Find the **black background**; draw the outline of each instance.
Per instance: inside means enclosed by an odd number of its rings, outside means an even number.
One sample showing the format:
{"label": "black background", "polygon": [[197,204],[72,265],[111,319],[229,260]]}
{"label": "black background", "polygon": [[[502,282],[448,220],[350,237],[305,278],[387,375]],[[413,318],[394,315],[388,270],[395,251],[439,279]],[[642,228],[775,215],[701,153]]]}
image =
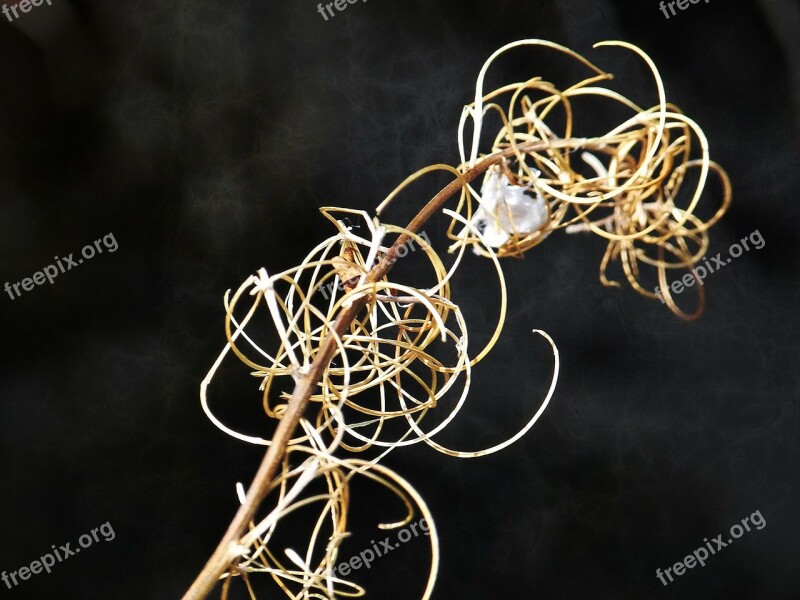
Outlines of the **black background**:
{"label": "black background", "polygon": [[[510,2],[372,0],[354,5],[326,23],[308,0],[219,2],[165,0],[129,3],[53,0],[12,23],[0,20],[0,280],[15,282],[112,231],[120,246],[14,301],[0,298],[0,569],[15,571],[50,550],[110,520],[117,537],[1,593],[6,598],[178,598],[205,562],[236,508],[234,482],[251,480],[262,452],[225,436],[208,423],[199,406],[198,385],[224,343],[222,295],[260,267],[287,269],[330,232],[316,209],[331,203],[370,210],[407,175],[430,163],[457,162],[456,129],[461,107],[472,99],[479,66],[497,47],[516,39],[535,36],[567,44],[617,75],[617,88],[648,106],[656,102],[651,79],[636,59],[619,49],[590,49],[595,41],[619,38],[642,46],[661,68],[669,98],[702,124],[714,157],[732,176],[735,199],[729,215],[712,231],[712,255],[757,229],[767,242],[707,279],[708,306],[700,322],[686,323],[628,289],[605,290],[596,279],[604,244],[597,238],[559,234],[518,261],[505,262],[511,293],[508,327],[498,348],[478,371],[468,409],[441,441],[466,449],[486,447],[512,434],[530,416],[550,379],[549,349],[529,330],[545,328],[559,344],[563,363],[556,397],[536,428],[512,448],[486,459],[460,462],[419,446],[391,456],[387,463],[409,479],[429,502],[444,541],[436,598],[693,598],[800,599],[798,317],[798,114],[793,112],[791,81],[800,81],[796,49],[780,44],[775,30],[791,30],[791,4],[775,6],[772,28],[761,3],[710,0],[665,20],[654,0]],[[372,598],[418,598],[424,585],[426,547],[418,540],[356,575]],[[758,509],[768,522],[665,588],[654,575]],[[519,50],[493,68],[488,87],[541,75],[564,86],[572,81],[568,63],[543,50]],[[497,309],[485,266],[473,261],[456,283],[477,337],[487,332]],[[245,369],[233,369],[225,404],[251,430],[266,436],[273,425],[259,417],[260,395]],[[397,518],[398,505],[364,485],[353,502],[368,541],[378,521]],[[387,217],[402,225],[445,179],[432,176]],[[366,547],[355,540],[343,546],[344,557]]]}

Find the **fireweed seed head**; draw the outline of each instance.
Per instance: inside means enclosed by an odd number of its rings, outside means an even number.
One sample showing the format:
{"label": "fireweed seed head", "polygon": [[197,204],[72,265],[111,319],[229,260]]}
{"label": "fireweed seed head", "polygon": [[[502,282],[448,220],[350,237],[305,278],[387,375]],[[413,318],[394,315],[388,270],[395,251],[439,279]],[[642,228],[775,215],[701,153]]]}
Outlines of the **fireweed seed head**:
{"label": "fireweed seed head", "polygon": [[[604,286],[621,287],[622,280],[644,297],[659,299],[646,279],[658,280],[664,302],[675,315],[690,321],[700,316],[704,302],[704,287],[696,285],[699,301],[694,313],[683,312],[668,292],[669,282],[660,279],[678,269],[690,271],[709,250],[709,229],[727,212],[733,192],[726,172],[710,158],[708,141],[699,124],[668,103],[663,80],[651,58],[640,48],[622,41],[601,42],[595,45],[628,52],[648,67],[659,102],[646,110],[611,87],[614,77],[568,48],[546,40],[528,39],[512,42],[494,53],[479,72],[474,102],[464,107],[459,125],[459,150],[462,163],[459,174],[476,165],[480,156],[495,163],[487,174],[480,195],[468,187],[458,210],[480,228],[489,247],[496,248],[498,257],[519,257],[545,239],[552,232],[563,227],[569,233],[584,231],[604,239],[608,246],[600,264],[600,281]],[[492,91],[483,89],[489,67],[503,54],[524,47],[548,48],[569,56],[593,72],[584,79],[566,81],[566,86],[537,77]],[[590,111],[582,110],[588,98],[603,105],[619,124],[597,136]],[[476,238],[452,222],[448,235],[453,242],[450,251],[465,245],[486,258]],[[717,206],[708,219],[698,217],[707,183],[714,182]],[[498,112],[500,128],[488,136],[483,133]],[[699,176],[686,177],[691,169]],[[761,236],[752,243],[763,245]]]}
{"label": "fireweed seed head", "polygon": [[[294,598],[312,588],[326,598],[364,595],[358,586],[344,580],[354,565],[339,559],[339,543],[348,536],[349,479],[362,475],[401,497],[408,510],[379,528],[397,530],[409,524],[419,506],[431,546],[431,568],[422,600],[431,598],[439,562],[436,526],[422,498],[405,480],[378,462],[388,451],[420,442],[452,457],[473,458],[501,451],[524,436],[544,413],[555,391],[560,362],[558,347],[547,333],[535,330],[552,348],[553,376],[545,397],[528,422],[511,437],[485,450],[458,451],[441,446],[435,436],[452,422],[468,399],[473,369],[497,343],[507,316],[507,290],[500,257],[521,255],[557,229],[579,226],[609,243],[600,267],[603,284],[607,263],[621,262],[631,287],[655,298],[637,281],[640,266],[656,267],[665,302],[676,312],[663,273],[670,266],[692,267],[708,250],[707,229],[725,212],[731,196],[724,171],[710,163],[706,138],[695,122],[667,104],[663,84],[652,61],[639,49],[623,42],[599,43],[631,50],[646,62],[656,80],[658,106],[646,110],[606,86],[612,77],[565,47],[543,40],[520,40],[496,51],[480,72],[474,104],[466,107],[459,128],[459,165],[436,164],[412,174],[376,208],[375,216],[353,209],[326,207],[320,210],[337,231],[310,251],[298,266],[268,275],[264,268],[224,297],[226,343],[200,386],[202,407],[214,425],[241,441],[264,446],[277,442],[284,453],[269,464],[277,475],[255,487],[276,491],[269,496],[239,492],[240,502],[258,513],[248,533],[225,536],[220,547],[240,573],[264,572],[273,530],[313,506],[322,512],[308,523],[308,550],[288,552],[292,568],[268,568],[288,586],[301,583],[303,590],[289,590]],[[266,418],[286,420],[292,429],[284,440],[263,439],[261,423],[247,424],[248,434],[227,427],[212,411],[208,388],[228,353],[244,363],[244,374],[255,378]],[[594,72],[560,90],[532,72],[524,82],[484,93],[483,83],[489,64],[506,51],[523,45],[555,48]],[[498,274],[498,326],[482,350],[472,348],[467,320],[451,293],[459,266],[469,260],[468,247],[491,261]],[[403,228],[378,221],[385,209],[412,182],[433,171],[446,171],[454,178]],[[446,263],[416,231],[440,212],[452,220],[446,234],[457,254]],[[578,137],[596,129],[591,112],[572,108],[589,95],[620,112],[619,125],[601,137]],[[711,169],[723,179],[724,197],[715,215],[704,222],[693,213]],[[412,276],[389,270],[401,237],[418,245]],[[702,171],[692,200],[677,207],[674,200],[688,168]],[[498,109],[502,129],[493,138],[482,134],[483,118]],[[699,138],[702,158],[690,160],[689,138]],[[471,148],[462,142],[467,118],[474,119]],[[386,450],[373,461],[354,457],[371,449]],[[456,211],[444,207],[444,201],[461,193]],[[485,172],[480,195],[470,186]],[[682,250],[685,237],[700,247]],[[676,257],[664,257],[671,247],[681,250]],[[341,279],[345,289],[325,287]],[[479,148],[486,139],[494,139],[491,148]],[[641,250],[647,244],[657,252],[648,255]],[[361,227],[351,225],[350,218],[361,218]],[[753,524],[765,523],[758,512]],[[207,579],[216,582],[222,571]]]}

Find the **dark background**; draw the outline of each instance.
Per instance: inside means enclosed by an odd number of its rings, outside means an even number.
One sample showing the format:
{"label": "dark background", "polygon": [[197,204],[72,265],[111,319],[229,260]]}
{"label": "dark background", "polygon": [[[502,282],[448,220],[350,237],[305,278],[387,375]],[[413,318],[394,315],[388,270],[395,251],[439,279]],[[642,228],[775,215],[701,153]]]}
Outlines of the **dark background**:
{"label": "dark background", "polygon": [[[0,583],[0,596],[12,598],[178,598],[201,568],[236,509],[235,484],[253,476],[262,452],[225,436],[208,423],[199,406],[198,385],[224,343],[222,295],[264,265],[272,271],[291,266],[330,231],[316,209],[329,203],[371,209],[407,175],[430,163],[457,162],[456,129],[462,105],[472,100],[477,71],[492,51],[515,38],[539,37],[565,43],[617,75],[617,88],[648,106],[657,100],[641,63],[620,49],[590,50],[593,42],[617,37],[642,46],[661,68],[668,95],[705,129],[714,159],[726,167],[735,186],[731,213],[712,230],[712,256],[758,228],[767,243],[707,279],[708,306],[700,322],[686,323],[630,290],[603,289],[596,278],[604,243],[593,237],[557,235],[519,261],[505,262],[511,293],[509,325],[496,351],[478,371],[468,409],[441,440],[464,449],[479,449],[510,436],[531,415],[550,379],[549,349],[529,330],[545,328],[560,345],[563,372],[552,404],[533,431],[509,450],[485,459],[459,462],[422,447],[399,452],[386,462],[417,486],[435,514],[444,545],[436,598],[688,598],[799,599],[800,587],[798,307],[798,112],[793,112],[792,87],[800,81],[796,4],[710,1],[665,20],[654,0],[510,2],[370,0],[324,21],[310,1],[216,3],[166,0],[129,3],[53,0],[12,23],[0,20],[0,280],[15,282],[112,231],[120,246],[12,302],[3,292],[0,310],[0,569],[14,570],[109,520],[117,536],[10,590]],[[355,575],[373,598],[418,599],[424,584],[426,547],[418,540]],[[654,575],[758,509],[768,522],[665,588]],[[493,68],[490,87],[540,74],[562,86],[571,81],[566,63],[545,50],[520,50]],[[455,283],[477,336],[487,333],[496,310],[484,266],[474,262]],[[244,369],[234,364],[225,408],[265,436],[273,425],[259,417],[260,395]],[[364,536],[343,546],[343,557],[363,549],[377,521],[397,518],[397,504],[364,485],[353,502]],[[444,179],[432,177],[388,216],[403,224]]]}

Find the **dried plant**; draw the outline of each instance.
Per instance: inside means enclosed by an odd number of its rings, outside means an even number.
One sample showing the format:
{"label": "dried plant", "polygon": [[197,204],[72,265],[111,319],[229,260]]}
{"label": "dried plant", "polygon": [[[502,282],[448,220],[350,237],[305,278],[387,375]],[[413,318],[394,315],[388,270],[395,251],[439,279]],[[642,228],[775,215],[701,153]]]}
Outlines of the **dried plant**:
{"label": "dried plant", "polygon": [[[522,437],[538,420],[554,394],[559,368],[558,349],[546,332],[535,330],[553,347],[555,371],[548,391],[531,418],[515,436],[482,451],[460,451],[444,447],[433,438],[451,423],[467,402],[473,369],[497,343],[506,320],[507,291],[500,258],[522,255],[557,230],[593,232],[608,243],[599,268],[603,285],[620,286],[606,275],[610,264],[619,261],[626,281],[643,296],[657,297],[642,285],[642,268],[650,267],[659,280],[668,308],[685,320],[698,317],[703,307],[702,285],[699,306],[692,314],[679,309],[669,294],[667,271],[692,268],[708,249],[708,229],[726,212],[732,193],[725,171],[709,159],[707,139],[698,125],[665,100],[664,86],[655,65],[643,51],[625,42],[605,42],[597,46],[619,46],[635,53],[651,68],[659,103],[648,110],[603,85],[613,77],[566,47],[542,40],[524,40],[502,47],[486,62],[478,78],[475,101],[464,109],[459,128],[460,166],[431,165],[408,178],[377,207],[376,216],[344,208],[321,208],[335,233],[313,249],[297,267],[272,275],[262,268],[225,299],[227,344],[200,387],[203,409],[218,428],[243,441],[268,447],[264,459],[247,493],[238,485],[241,507],[213,556],[184,598],[205,598],[221,578],[223,599],[235,578],[241,578],[254,599],[253,573],[266,573],[290,599],[324,599],[365,595],[363,588],[332,574],[341,541],[347,537],[351,479],[362,476],[394,492],[405,508],[405,515],[382,528],[404,527],[419,509],[430,525],[431,566],[423,599],[431,597],[438,565],[438,540],[430,511],[412,485],[379,463],[392,450],[420,442],[453,457],[472,458],[499,451]],[[271,440],[228,428],[211,410],[208,389],[223,360],[232,352],[259,379],[265,415],[278,423]],[[451,296],[451,284],[469,249],[493,263],[500,291],[497,326],[486,346],[473,350],[465,317]],[[483,82],[491,63],[508,50],[525,45],[548,47],[575,58],[592,74],[562,91],[539,77],[484,93]],[[413,181],[438,170],[455,176],[405,228],[378,219]],[[575,104],[593,96],[627,115],[617,126],[599,137],[578,137]],[[289,548],[279,554],[271,545],[275,533],[299,508],[318,507],[303,554]],[[446,235],[451,240],[449,268],[420,230],[440,210],[451,220]],[[709,219],[701,220],[696,213],[710,170],[719,175],[723,201]],[[389,278],[390,269],[411,247],[422,250],[425,265],[415,270],[414,283]],[[480,151],[481,136],[489,115],[498,117],[499,129],[490,148]],[[679,194],[689,168],[700,174],[686,201]],[[274,498],[271,510],[259,516],[259,509],[266,498]],[[442,207],[456,193],[460,196],[454,211]],[[466,124],[472,120],[472,144],[465,142]],[[480,193],[470,185],[483,174]],[[371,450],[369,460],[353,457]],[[436,412],[433,426],[425,418]]]}

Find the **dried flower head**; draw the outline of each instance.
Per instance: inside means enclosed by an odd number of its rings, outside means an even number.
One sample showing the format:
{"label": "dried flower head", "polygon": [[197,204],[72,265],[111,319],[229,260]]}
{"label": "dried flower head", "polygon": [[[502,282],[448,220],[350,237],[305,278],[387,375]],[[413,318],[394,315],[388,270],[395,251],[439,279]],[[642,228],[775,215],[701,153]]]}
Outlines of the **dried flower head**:
{"label": "dried flower head", "polygon": [[[638,292],[655,300],[656,296],[641,284],[642,266],[653,267],[670,310],[685,319],[697,318],[703,309],[703,287],[696,286],[701,295],[698,308],[690,314],[679,309],[668,293],[667,270],[684,269],[694,274],[692,268],[708,250],[708,229],[722,217],[731,202],[731,187],[725,171],[710,159],[707,139],[699,125],[666,101],[663,82],[652,60],[639,48],[623,42],[604,42],[596,46],[618,46],[634,52],[647,64],[653,75],[659,104],[646,110],[616,91],[599,84],[613,78],[578,54],[560,45],[540,40],[525,40],[502,47],[485,64],[478,81],[476,99],[462,114],[459,144],[464,165],[474,164],[479,155],[479,139],[488,114],[496,114],[502,124],[486,156],[512,151],[501,166],[487,173],[480,196],[473,190],[463,196],[458,212],[472,215],[474,196],[480,205],[472,219],[483,222],[499,257],[522,255],[556,229],[566,228],[567,232],[589,231],[607,240],[607,248],[600,267],[600,281],[609,286],[620,285],[606,276],[609,263],[620,261],[625,280]],[[482,88],[487,69],[500,55],[512,49],[528,45],[549,47],[573,57],[593,73],[563,90],[537,77],[484,94]],[[581,129],[589,129],[593,123],[577,122],[575,114],[592,114],[575,106],[590,99],[601,100],[621,115],[620,123],[601,136],[581,137]],[[696,215],[710,171],[715,173],[721,182],[722,202],[705,221]],[[479,244],[475,236],[467,235],[453,222],[449,234],[456,244]],[[469,118],[474,124],[471,152],[468,159],[463,131]],[[687,172],[693,168],[699,172],[692,190],[683,190]],[[546,212],[546,225],[539,221]]]}
{"label": "dried flower head", "polygon": [[[558,229],[592,232],[608,242],[599,272],[604,285],[620,285],[606,276],[609,263],[618,262],[628,283],[639,293],[655,298],[640,282],[644,266],[655,270],[669,308],[683,318],[697,318],[703,304],[692,314],[683,313],[669,295],[665,272],[673,268],[690,270],[708,248],[708,229],[726,212],[732,192],[725,172],[709,159],[708,143],[699,125],[666,102],[663,84],[654,64],[642,50],[620,41],[597,44],[626,48],[642,58],[653,74],[659,103],[647,110],[602,84],[613,77],[564,46],[540,40],[525,40],[502,47],[487,61],[479,75],[474,102],[464,109],[459,129],[460,165],[432,165],[410,176],[376,208],[376,217],[345,208],[320,209],[335,230],[295,267],[272,275],[263,267],[224,299],[226,344],[200,387],[203,408],[217,427],[240,440],[269,447],[248,493],[238,487],[242,507],[214,555],[184,599],[203,598],[221,576],[225,578],[224,598],[234,577],[242,577],[252,597],[256,597],[249,578],[255,572],[268,573],[287,598],[320,599],[364,595],[363,588],[332,573],[342,540],[346,539],[351,478],[364,476],[392,491],[405,505],[406,515],[388,528],[410,522],[417,506],[432,528],[432,560],[424,600],[431,596],[438,566],[438,547],[432,515],[411,485],[379,462],[394,449],[421,442],[452,457],[473,458],[499,451],[525,435],[544,412],[555,390],[560,359],[554,341],[543,331],[536,330],[552,347],[555,368],[548,392],[528,422],[515,435],[487,449],[467,452],[447,448],[434,439],[463,410],[474,370],[496,344],[506,321],[507,293],[500,257],[523,255]],[[278,424],[272,440],[260,436],[261,422],[248,432],[235,431],[214,414],[208,395],[210,385],[227,354],[233,353],[259,382],[264,413]],[[489,66],[503,53],[521,46],[544,46],[574,57],[592,74],[562,90],[537,77],[483,94],[483,82]],[[500,293],[497,324],[489,341],[481,349],[473,349],[465,316],[451,294],[451,284],[469,249],[493,262]],[[455,177],[405,228],[378,219],[416,179],[441,170]],[[591,97],[624,114],[619,123],[601,136],[579,137],[574,105]],[[274,537],[300,507],[318,506],[305,551],[275,549]],[[439,210],[451,219],[447,232],[452,257],[448,267],[420,229]],[[722,205],[705,221],[695,214],[710,171],[721,179]],[[389,270],[411,243],[424,259],[412,282],[397,277]],[[490,113],[499,117],[500,127],[490,148],[482,155],[479,147],[485,118]],[[698,170],[698,178],[684,199],[688,170]],[[458,192],[461,196],[455,210],[443,209],[443,203]],[[259,506],[266,497],[274,498],[274,507],[259,516]],[[468,119],[474,122],[469,154],[464,132]],[[470,184],[483,174],[480,194]],[[353,455],[373,450],[370,461]],[[426,418],[436,410],[435,426]]]}

